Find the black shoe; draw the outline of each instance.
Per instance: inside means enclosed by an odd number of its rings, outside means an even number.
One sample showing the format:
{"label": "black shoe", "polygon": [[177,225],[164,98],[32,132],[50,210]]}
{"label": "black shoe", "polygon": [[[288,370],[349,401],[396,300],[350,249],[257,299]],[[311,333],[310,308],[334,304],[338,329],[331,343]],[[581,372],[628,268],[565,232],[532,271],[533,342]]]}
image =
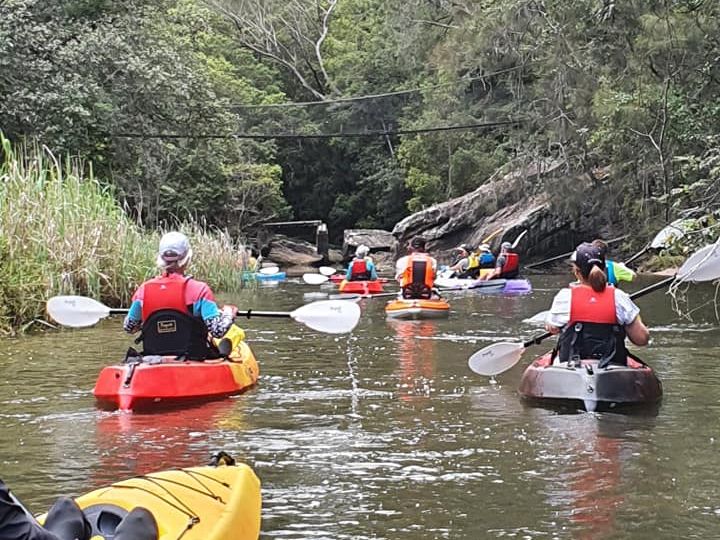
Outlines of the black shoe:
{"label": "black shoe", "polygon": [[73,499],[66,497],[60,497],[54,504],[49,511],[44,524],[44,528],[55,535],[61,540],[89,540],[92,531],[90,526],[81,509]]}
{"label": "black shoe", "polygon": [[114,540],[158,540],[159,534],[158,527],[155,518],[147,509],[140,507],[136,507],[119,523],[115,533]]}

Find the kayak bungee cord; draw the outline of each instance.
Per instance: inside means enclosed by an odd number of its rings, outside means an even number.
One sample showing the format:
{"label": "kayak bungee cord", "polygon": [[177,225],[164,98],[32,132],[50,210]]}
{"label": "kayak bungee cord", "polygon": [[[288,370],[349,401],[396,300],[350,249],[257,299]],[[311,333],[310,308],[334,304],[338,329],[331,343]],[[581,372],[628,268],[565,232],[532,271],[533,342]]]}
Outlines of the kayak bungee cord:
{"label": "kayak bungee cord", "polygon": [[[154,481],[153,483],[165,482],[174,485],[182,487],[194,492],[211,498],[224,504],[226,503],[221,496],[216,494],[206,486],[199,482],[198,482],[206,491],[195,488],[176,480],[147,476],[140,477],[141,478]],[[192,479],[192,477],[187,471],[180,469],[179,471],[188,474]]]}

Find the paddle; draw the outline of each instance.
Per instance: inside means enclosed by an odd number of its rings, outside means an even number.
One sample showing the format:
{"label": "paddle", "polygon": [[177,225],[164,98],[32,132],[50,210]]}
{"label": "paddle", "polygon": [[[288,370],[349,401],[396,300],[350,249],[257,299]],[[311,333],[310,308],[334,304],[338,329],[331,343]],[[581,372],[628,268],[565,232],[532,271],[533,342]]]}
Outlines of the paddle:
{"label": "paddle", "polygon": [[260,268],[258,272],[262,274],[269,275],[275,274],[279,273],[280,269],[278,266],[266,266],[268,267],[264,267]]}
{"label": "paddle", "polygon": [[511,246],[511,249],[515,249],[519,243],[522,238],[528,233],[527,229],[526,229],[521,233],[520,233]]}
{"label": "paddle", "polygon": [[329,277],[325,275],[321,274],[313,273],[304,273],[302,276],[303,281],[308,284],[313,285],[319,285],[325,283],[329,281]]}
{"label": "paddle", "polygon": [[[315,302],[305,305],[291,312],[259,311],[249,310],[238,312],[237,317],[290,318],[315,330],[326,333],[337,334],[350,332],[357,325],[360,315],[360,309],[356,304],[347,302],[329,300]],[[57,296],[49,299],[47,303],[47,310],[50,316],[61,325],[71,327],[81,328],[95,325],[102,319],[111,315],[128,313],[128,309],[124,308],[120,309],[110,308],[91,298],[80,296]]]}
{"label": "paddle", "polygon": [[[537,267],[542,265],[569,257],[575,250],[569,252],[540,261],[523,266],[526,268],[532,268]],[[605,242],[609,245],[616,243],[623,240],[630,235],[625,235]]]}
{"label": "paddle", "polygon": [[677,225],[681,225],[684,220],[678,220],[660,230],[649,244],[625,261],[626,265],[635,260],[645,253],[650,250],[657,250],[666,248],[671,241],[684,237],[686,233]]}
{"label": "paddle", "polygon": [[[471,370],[480,375],[492,377],[510,369],[519,361],[524,351],[532,345],[538,344],[552,335],[549,331],[523,343],[501,342],[486,347],[475,353],[469,358],[468,363]],[[703,248],[687,259],[676,274],[647,287],[630,295],[630,299],[636,299],[669,285],[676,279],[698,283],[720,279],[720,249],[714,244]]]}
{"label": "paddle", "polygon": [[501,233],[504,229],[504,227],[502,227],[490,234],[481,241],[481,244],[486,244],[490,242],[494,237]]}
{"label": "paddle", "polygon": [[328,266],[320,266],[318,270],[323,276],[331,276],[336,273],[336,269]]}

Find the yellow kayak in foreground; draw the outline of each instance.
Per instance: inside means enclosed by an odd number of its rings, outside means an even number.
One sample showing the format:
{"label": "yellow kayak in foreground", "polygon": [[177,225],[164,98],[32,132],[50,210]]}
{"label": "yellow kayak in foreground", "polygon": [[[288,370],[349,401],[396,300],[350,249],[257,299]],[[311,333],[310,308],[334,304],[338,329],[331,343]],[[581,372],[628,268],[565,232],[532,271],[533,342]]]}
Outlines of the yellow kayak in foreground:
{"label": "yellow kayak in foreground", "polygon": [[197,467],[153,473],[119,482],[78,497],[76,501],[92,525],[92,540],[111,540],[119,523],[135,507],[144,507],[154,516],[159,532],[158,540],[257,540],[260,532],[261,510],[260,481],[250,467],[243,464]]}

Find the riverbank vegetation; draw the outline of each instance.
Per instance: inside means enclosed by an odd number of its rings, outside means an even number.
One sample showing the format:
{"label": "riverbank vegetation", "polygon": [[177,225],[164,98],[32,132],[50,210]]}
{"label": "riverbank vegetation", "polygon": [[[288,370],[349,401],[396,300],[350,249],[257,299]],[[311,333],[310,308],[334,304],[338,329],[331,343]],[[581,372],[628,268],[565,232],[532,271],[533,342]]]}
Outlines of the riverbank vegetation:
{"label": "riverbank vegetation", "polygon": [[[111,189],[100,185],[86,162],[69,158],[60,159],[39,146],[13,145],[0,134],[2,157],[0,164],[0,333],[10,333],[42,315],[47,298],[57,294],[77,294],[90,296],[114,306],[127,306],[135,286],[154,274],[159,233],[146,231],[135,223],[119,205]],[[196,224],[188,223],[179,227],[189,235],[195,254],[190,268],[214,287],[226,291],[238,290],[241,285],[242,268],[238,267],[240,246],[233,242],[227,233],[210,231]]]}
{"label": "riverbank vegetation", "polygon": [[114,187],[115,196],[150,227],[179,215],[193,215],[234,231],[249,231],[261,221],[288,218],[327,220],[332,235],[354,226],[390,228],[409,212],[464,193],[483,184],[498,169],[508,170],[537,161],[558,163],[554,175],[528,179],[527,192],[550,192],[557,212],[576,220],[595,215],[600,223],[612,222],[634,232],[639,244],[676,217],[708,215],[720,205],[716,166],[720,112],[720,3],[704,0],[633,0],[623,3],[601,0],[499,0],[494,2],[395,0],[141,0],[130,3],[99,0],[11,0],[0,4],[0,125],[13,141],[32,134],[61,156],[65,151],[93,162],[96,176]]}

